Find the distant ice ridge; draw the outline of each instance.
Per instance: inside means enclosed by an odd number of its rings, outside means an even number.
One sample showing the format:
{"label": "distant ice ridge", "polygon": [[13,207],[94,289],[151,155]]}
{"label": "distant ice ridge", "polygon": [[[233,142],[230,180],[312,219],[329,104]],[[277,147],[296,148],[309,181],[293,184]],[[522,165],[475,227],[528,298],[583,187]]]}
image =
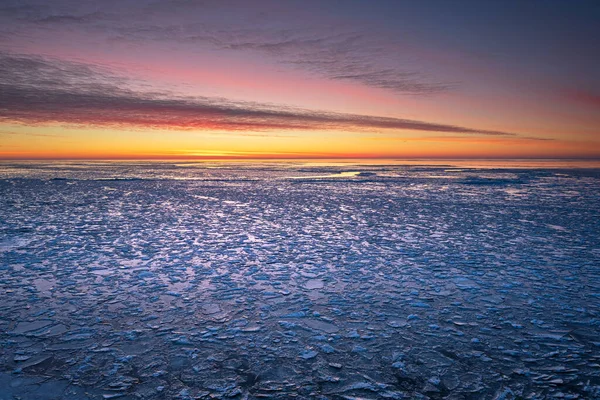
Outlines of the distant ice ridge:
{"label": "distant ice ridge", "polygon": [[461,399],[600,399],[600,174],[599,170],[479,169],[426,166],[373,165],[319,166],[285,164],[191,166],[168,164],[33,164],[0,170],[0,361],[0,397],[103,399],[265,399]]}

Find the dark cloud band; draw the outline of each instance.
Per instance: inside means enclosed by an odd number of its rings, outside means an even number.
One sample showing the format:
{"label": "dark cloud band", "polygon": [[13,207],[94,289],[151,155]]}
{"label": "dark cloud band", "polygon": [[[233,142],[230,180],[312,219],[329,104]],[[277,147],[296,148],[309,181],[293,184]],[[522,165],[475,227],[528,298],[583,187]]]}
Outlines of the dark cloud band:
{"label": "dark cloud band", "polygon": [[401,130],[488,135],[513,136],[513,133],[484,130],[413,120],[309,110],[245,102],[238,102],[220,98],[175,96],[167,93],[149,93],[128,89],[127,81],[105,69],[85,64],[47,59],[40,57],[0,53],[0,120],[28,124],[49,124],[56,123],[82,125],[174,129],[252,131],[295,130],[340,130],[363,131]]}

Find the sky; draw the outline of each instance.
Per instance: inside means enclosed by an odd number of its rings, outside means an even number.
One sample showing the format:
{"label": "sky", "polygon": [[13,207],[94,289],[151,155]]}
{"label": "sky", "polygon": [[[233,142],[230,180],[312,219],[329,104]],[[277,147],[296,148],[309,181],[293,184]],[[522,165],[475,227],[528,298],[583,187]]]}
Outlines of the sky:
{"label": "sky", "polygon": [[0,0],[0,159],[132,159],[221,158],[225,159],[270,158],[600,158],[600,1],[514,1],[282,0],[109,0],[97,1],[75,0]]}

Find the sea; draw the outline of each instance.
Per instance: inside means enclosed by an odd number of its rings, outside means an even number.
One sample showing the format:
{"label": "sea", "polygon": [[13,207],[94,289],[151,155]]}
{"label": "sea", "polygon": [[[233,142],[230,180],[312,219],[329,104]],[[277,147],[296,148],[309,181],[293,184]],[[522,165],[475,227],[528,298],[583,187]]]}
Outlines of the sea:
{"label": "sea", "polygon": [[600,399],[600,162],[591,160],[307,160],[5,161],[0,163],[0,400],[9,399],[466,399]]}

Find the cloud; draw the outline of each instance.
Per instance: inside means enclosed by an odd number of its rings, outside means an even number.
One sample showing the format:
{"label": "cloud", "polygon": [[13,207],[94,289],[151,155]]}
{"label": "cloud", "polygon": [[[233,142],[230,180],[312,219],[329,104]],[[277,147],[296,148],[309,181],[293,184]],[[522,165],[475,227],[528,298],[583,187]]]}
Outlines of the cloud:
{"label": "cloud", "polygon": [[448,143],[482,144],[505,145],[521,145],[526,144],[537,145],[536,142],[541,141],[555,141],[555,139],[518,136],[480,136],[476,137],[470,136],[464,136],[446,135],[442,136],[438,135],[436,136],[410,137],[395,137],[381,136],[365,137],[366,140],[381,141],[421,142]]}
{"label": "cloud", "polygon": [[31,36],[37,30],[51,35],[53,30],[69,29],[86,33],[85,37],[103,38],[107,40],[146,44],[157,42],[166,42],[185,47],[190,51],[200,51],[205,48],[231,52],[248,52],[268,57],[274,62],[328,79],[348,82],[410,95],[433,94],[446,91],[456,86],[456,82],[441,81],[431,76],[420,66],[414,65],[414,51],[399,38],[386,36],[363,27],[344,24],[313,7],[318,3],[256,1],[250,8],[246,1],[139,1],[122,6],[117,2],[104,2],[100,13],[95,2],[56,0],[51,6],[31,0],[0,8],[0,25],[14,26],[17,21],[24,35]]}
{"label": "cloud", "polygon": [[451,89],[456,83],[438,82],[428,77],[423,73],[409,67],[402,57],[390,55],[398,52],[397,45],[380,37],[375,39],[364,33],[352,31],[328,32],[318,29],[311,33],[298,29],[259,29],[231,30],[214,35],[184,35],[181,29],[168,29],[162,28],[149,31],[155,33],[160,32],[167,37],[176,37],[182,42],[209,42],[214,47],[225,50],[262,52],[289,66],[311,72],[329,79],[356,82],[367,86],[390,90],[402,94],[433,94]]}
{"label": "cloud", "polygon": [[600,93],[596,93],[592,91],[588,90],[573,89],[571,90],[566,90],[562,92],[564,96],[570,100],[575,101],[581,104],[596,108],[600,108]]}
{"label": "cloud", "polygon": [[58,134],[54,134],[50,133],[48,134],[29,132],[20,132],[6,131],[0,130],[0,136],[4,135],[17,136],[22,136],[43,137],[64,137],[65,135]]}
{"label": "cloud", "polygon": [[112,126],[132,128],[150,128],[192,130],[244,131],[248,132],[298,130],[391,131],[404,130],[501,136],[514,136],[514,133],[474,129],[454,125],[396,118],[328,112],[249,102],[232,101],[227,99],[210,97],[186,97],[164,92],[159,93],[134,90],[129,81],[102,67],[33,56],[0,53],[0,121],[30,125],[41,124],[64,124],[90,126]]}

